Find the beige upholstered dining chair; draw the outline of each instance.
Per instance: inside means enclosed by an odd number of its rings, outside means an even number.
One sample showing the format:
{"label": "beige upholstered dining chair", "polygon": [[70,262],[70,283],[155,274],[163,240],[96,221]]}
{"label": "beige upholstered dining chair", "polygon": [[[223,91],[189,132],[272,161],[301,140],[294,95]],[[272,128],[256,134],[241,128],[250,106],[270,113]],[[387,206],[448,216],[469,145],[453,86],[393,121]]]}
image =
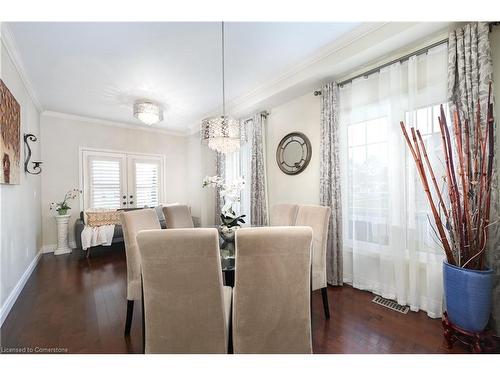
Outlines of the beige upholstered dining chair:
{"label": "beige upholstered dining chair", "polygon": [[166,225],[166,229],[190,228],[194,228],[193,221],[191,214],[190,209],[187,205],[175,204],[163,206],[163,213],[165,217]]}
{"label": "beige upholstered dining chair", "polygon": [[141,257],[144,298],[145,334],[145,353],[175,353],[180,354],[227,353],[230,311],[232,294],[232,288],[223,286],[220,256],[218,231],[214,228],[179,229],[141,231],[137,237]]}
{"label": "beige upholstered dining chair", "polygon": [[161,229],[158,217],[154,209],[138,209],[140,210],[122,211],[120,215],[126,252],[127,272],[127,311],[125,329],[125,335],[129,335],[131,327],[134,307],[134,301],[139,301],[142,299],[141,282],[141,270],[140,257],[138,249],[136,237],[138,232],[145,229]]}
{"label": "beige upholstered dining chair", "polygon": [[299,205],[293,204],[275,204],[272,209],[271,216],[271,226],[294,226]]}
{"label": "beige upholstered dining chair", "polygon": [[295,225],[300,226],[308,226],[312,228],[313,232],[312,263],[312,291],[321,289],[324,310],[326,319],[330,318],[327,288],[326,265],[326,257],[329,221],[330,220],[331,208],[323,206],[311,205],[300,205],[298,209]]}
{"label": "beige upholstered dining chair", "polygon": [[312,235],[311,227],[263,227],[261,228],[243,228],[236,231],[236,263],[235,284],[233,298],[233,341],[234,353],[312,353],[310,302],[310,270]]}

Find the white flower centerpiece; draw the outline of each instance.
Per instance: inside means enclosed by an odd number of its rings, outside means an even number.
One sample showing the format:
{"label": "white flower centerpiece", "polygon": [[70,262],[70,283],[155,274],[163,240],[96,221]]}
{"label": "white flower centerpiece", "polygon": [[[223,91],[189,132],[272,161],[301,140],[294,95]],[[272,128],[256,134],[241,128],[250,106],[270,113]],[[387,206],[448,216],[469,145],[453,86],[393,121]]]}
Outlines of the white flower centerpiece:
{"label": "white flower centerpiece", "polygon": [[57,211],[58,215],[66,215],[71,208],[68,204],[68,201],[71,200],[75,199],[82,192],[78,189],[73,189],[68,191],[65,195],[64,200],[61,202],[54,202],[50,203],[50,210],[54,210]]}
{"label": "white flower centerpiece", "polygon": [[203,188],[208,186],[220,189],[220,196],[223,200],[224,204],[221,210],[221,224],[219,228],[221,235],[225,241],[230,242],[234,240],[235,231],[241,226],[239,225],[245,223],[244,219],[247,215],[237,215],[235,211],[235,205],[240,202],[240,198],[241,192],[244,188],[245,184],[244,178],[240,177],[234,180],[230,183],[225,183],[221,177],[217,176],[206,176],[203,182]]}

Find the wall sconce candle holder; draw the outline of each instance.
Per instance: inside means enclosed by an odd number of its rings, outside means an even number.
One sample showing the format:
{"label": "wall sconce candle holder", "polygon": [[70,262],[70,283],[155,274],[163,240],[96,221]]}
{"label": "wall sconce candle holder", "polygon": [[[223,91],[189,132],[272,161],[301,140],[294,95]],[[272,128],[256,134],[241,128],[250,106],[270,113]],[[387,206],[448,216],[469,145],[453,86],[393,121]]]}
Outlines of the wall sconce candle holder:
{"label": "wall sconce candle holder", "polygon": [[25,148],[27,151],[25,159],[24,168],[25,172],[29,174],[36,175],[40,174],[42,170],[40,166],[43,163],[40,161],[32,161],[33,165],[33,167],[31,171],[29,169],[29,165],[32,153],[29,143],[29,141],[33,142],[37,142],[37,137],[35,135],[28,133],[30,134],[24,134],[24,138]]}

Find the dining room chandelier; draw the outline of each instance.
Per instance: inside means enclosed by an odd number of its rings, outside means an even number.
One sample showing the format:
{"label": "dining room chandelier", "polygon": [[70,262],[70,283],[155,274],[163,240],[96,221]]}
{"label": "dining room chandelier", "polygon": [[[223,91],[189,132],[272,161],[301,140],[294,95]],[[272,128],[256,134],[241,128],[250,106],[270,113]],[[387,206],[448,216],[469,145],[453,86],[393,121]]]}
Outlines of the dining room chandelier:
{"label": "dining room chandelier", "polygon": [[239,121],[231,117],[226,115],[225,98],[225,55],[224,22],[221,22],[222,53],[222,115],[220,116],[207,118],[202,120],[200,134],[203,143],[207,144],[209,148],[223,154],[234,152],[239,149],[241,141],[241,129]]}

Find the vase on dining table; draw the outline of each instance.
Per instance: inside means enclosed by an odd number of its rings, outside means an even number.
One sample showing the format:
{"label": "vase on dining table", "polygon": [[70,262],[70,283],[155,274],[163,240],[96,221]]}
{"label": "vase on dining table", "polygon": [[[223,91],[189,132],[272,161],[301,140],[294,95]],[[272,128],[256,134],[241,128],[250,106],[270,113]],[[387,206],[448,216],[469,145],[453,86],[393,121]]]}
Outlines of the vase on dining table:
{"label": "vase on dining table", "polygon": [[240,228],[240,226],[232,226],[230,227],[226,225],[220,225],[219,228],[219,232],[221,237],[224,241],[229,243],[234,242],[235,234],[236,230]]}
{"label": "vase on dining table", "polygon": [[227,270],[234,269],[235,261],[235,245],[234,243],[236,230],[240,228],[239,226],[234,226],[220,225],[218,229],[222,242],[220,245],[221,253],[222,269]]}

